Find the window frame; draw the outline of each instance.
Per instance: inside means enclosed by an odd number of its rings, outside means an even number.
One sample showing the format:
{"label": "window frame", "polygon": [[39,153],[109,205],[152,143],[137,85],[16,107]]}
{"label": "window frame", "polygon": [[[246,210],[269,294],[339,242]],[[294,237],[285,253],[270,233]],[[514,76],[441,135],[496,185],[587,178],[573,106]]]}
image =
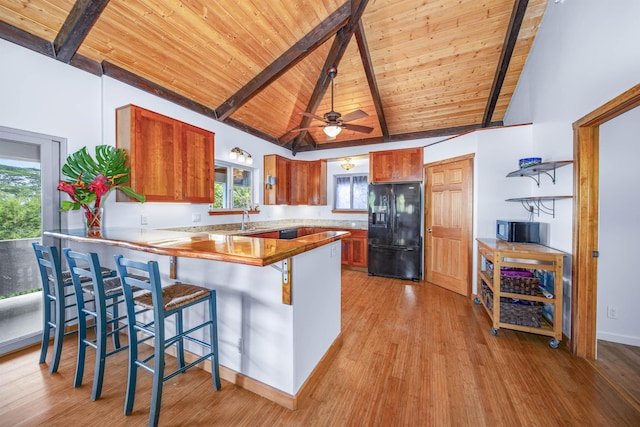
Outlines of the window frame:
{"label": "window frame", "polygon": [[[354,200],[353,195],[353,183],[355,177],[364,177],[368,186],[369,180],[368,173],[353,173],[349,174],[338,174],[334,175],[333,184],[333,206],[332,213],[368,213],[368,207],[363,208],[353,208],[353,204]],[[337,208],[337,191],[338,187],[337,182],[339,178],[344,178],[349,176],[350,182],[350,208]]]}
{"label": "window frame", "polygon": [[[215,170],[224,167],[227,171],[227,179],[226,183],[227,187],[225,196],[226,196],[228,202],[233,203],[233,168],[238,169],[249,173],[250,190],[251,192],[248,210],[253,210],[255,206],[254,200],[256,187],[254,182],[255,172],[255,168],[245,165],[240,165],[235,163],[219,160],[214,160],[214,177],[213,181],[215,195],[215,186],[218,181],[216,181]],[[242,212],[245,207],[234,207],[229,207],[218,208],[212,207],[208,210],[212,214],[221,214]]]}

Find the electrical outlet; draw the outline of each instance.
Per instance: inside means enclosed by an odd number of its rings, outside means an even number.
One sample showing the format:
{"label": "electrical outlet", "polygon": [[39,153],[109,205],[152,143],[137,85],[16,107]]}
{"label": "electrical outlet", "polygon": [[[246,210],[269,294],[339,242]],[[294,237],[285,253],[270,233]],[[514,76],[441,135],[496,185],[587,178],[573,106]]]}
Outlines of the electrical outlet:
{"label": "electrical outlet", "polygon": [[337,254],[337,246],[335,245],[333,245],[330,250],[330,255],[332,258],[336,256]]}
{"label": "electrical outlet", "polygon": [[192,222],[200,222],[201,220],[201,214],[199,213],[193,213],[192,216]]}
{"label": "electrical outlet", "polygon": [[607,317],[611,319],[617,319],[617,307],[611,306],[607,306]]}
{"label": "electrical outlet", "polygon": [[239,354],[243,354],[244,351],[243,346],[243,340],[242,338],[238,338],[238,346],[237,344],[238,352]]}
{"label": "electrical outlet", "polygon": [[144,214],[142,215],[141,216],[141,225],[147,225],[148,223],[148,216]]}

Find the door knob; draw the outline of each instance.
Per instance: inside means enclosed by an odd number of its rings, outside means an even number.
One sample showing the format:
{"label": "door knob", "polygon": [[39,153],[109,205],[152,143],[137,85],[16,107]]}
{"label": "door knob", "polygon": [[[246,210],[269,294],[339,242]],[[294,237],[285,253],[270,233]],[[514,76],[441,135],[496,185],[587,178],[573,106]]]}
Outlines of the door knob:
{"label": "door knob", "polygon": [[428,233],[432,233],[432,229],[428,228],[427,231]]}

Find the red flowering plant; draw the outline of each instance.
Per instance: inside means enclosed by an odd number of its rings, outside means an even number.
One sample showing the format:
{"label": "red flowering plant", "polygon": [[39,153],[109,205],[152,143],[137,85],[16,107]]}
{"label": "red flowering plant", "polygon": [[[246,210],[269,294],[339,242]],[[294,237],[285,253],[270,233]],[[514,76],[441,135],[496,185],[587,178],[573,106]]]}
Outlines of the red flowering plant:
{"label": "red flowering plant", "polygon": [[108,145],[98,145],[95,150],[95,159],[90,155],[85,147],[67,157],[66,162],[62,169],[62,174],[70,179],[60,181],[57,189],[68,194],[72,201],[61,201],[61,211],[78,210],[83,209],[88,230],[100,229],[102,222],[101,209],[105,200],[112,190],[118,189],[128,196],[141,202],[145,202],[145,196],[137,193],[130,187],[122,184],[128,183],[130,170],[126,165],[126,150],[118,149]]}

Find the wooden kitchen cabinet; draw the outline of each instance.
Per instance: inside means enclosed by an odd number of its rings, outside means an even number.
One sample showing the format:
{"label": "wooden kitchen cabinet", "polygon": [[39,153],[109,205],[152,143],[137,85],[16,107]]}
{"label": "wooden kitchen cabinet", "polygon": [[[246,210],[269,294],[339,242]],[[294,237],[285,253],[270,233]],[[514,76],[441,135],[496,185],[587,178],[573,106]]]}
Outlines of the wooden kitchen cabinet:
{"label": "wooden kitchen cabinet", "polygon": [[308,200],[308,204],[315,206],[327,205],[327,160],[318,160],[309,162],[309,176],[308,183],[309,189]]}
{"label": "wooden kitchen cabinet", "polygon": [[[277,155],[264,155],[264,180],[265,184],[264,199],[264,205],[290,204],[290,160]],[[270,180],[275,180],[275,184],[269,184]]]}
{"label": "wooden kitchen cabinet", "polygon": [[[176,202],[211,203],[214,198],[213,178],[214,156],[214,133],[151,111],[132,105],[127,105],[116,110],[117,147],[127,150],[130,170],[130,186],[137,192],[145,195],[147,202]],[[117,197],[117,201],[131,201],[119,191]]]}
{"label": "wooden kitchen cabinet", "polygon": [[290,205],[305,205],[309,204],[309,162],[305,161],[291,161],[290,164],[291,168],[290,179]]}
{"label": "wooden kitchen cabinet", "polygon": [[[326,174],[326,160],[306,161],[290,160],[277,155],[265,155],[264,160],[264,180],[265,184],[264,205],[286,204],[293,205],[327,205]],[[273,179],[275,177],[275,184],[268,184]]]}
{"label": "wooden kitchen cabinet", "polygon": [[348,230],[352,235],[342,240],[342,264],[348,266],[362,268],[367,268],[368,264],[367,255],[367,230]]}
{"label": "wooden kitchen cabinet", "polygon": [[399,150],[391,150],[374,152],[370,152],[369,175],[371,182],[398,182],[419,181],[423,181],[423,174],[422,170],[423,164],[423,151],[422,147]]}

